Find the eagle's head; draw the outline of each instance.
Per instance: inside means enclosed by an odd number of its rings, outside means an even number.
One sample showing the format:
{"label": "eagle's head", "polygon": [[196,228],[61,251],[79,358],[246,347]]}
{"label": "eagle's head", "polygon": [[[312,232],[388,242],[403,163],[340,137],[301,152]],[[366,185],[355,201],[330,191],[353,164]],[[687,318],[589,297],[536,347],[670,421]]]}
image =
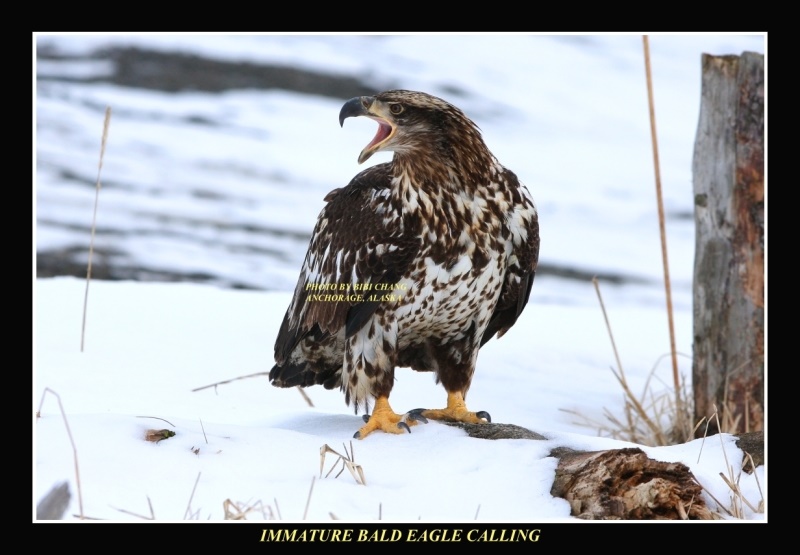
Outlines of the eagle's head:
{"label": "eagle's head", "polygon": [[363,163],[378,151],[393,151],[402,157],[413,152],[415,156],[433,155],[441,159],[453,156],[456,147],[461,150],[466,149],[487,152],[478,128],[460,109],[437,97],[425,93],[405,90],[391,90],[372,96],[362,96],[351,99],[344,104],[339,115],[340,126],[347,117],[366,116],[378,122],[379,126],[375,137],[360,153],[358,162]]}

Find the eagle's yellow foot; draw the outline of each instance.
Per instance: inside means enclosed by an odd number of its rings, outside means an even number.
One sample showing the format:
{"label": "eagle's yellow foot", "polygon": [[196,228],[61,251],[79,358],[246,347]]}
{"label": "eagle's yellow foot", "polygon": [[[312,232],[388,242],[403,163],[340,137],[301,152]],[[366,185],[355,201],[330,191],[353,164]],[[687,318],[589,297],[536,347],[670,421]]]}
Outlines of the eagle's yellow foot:
{"label": "eagle's yellow foot", "polygon": [[403,415],[396,414],[389,405],[387,397],[377,397],[372,415],[364,415],[364,419],[366,423],[361,429],[354,434],[354,438],[358,439],[362,439],[374,431],[379,430],[389,433],[400,434],[406,432],[410,432],[410,426],[416,425],[418,421],[428,422],[423,416],[410,412]]}
{"label": "eagle's yellow foot", "polygon": [[484,411],[474,412],[470,412],[467,408],[461,392],[448,392],[447,407],[443,409],[416,409],[408,413],[410,416],[414,414],[423,416],[430,419],[456,422],[475,423],[480,423],[491,422],[491,418],[488,412]]}

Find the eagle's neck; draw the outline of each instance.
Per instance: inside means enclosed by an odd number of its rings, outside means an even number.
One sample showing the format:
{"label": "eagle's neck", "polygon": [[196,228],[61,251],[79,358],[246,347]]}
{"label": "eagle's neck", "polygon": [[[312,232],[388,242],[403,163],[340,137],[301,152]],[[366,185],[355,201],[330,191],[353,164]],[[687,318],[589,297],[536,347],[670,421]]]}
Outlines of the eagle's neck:
{"label": "eagle's neck", "polygon": [[391,172],[395,180],[396,191],[402,198],[421,192],[433,197],[443,191],[452,194],[476,194],[476,185],[487,182],[489,171],[498,163],[485,145],[479,132],[473,126],[467,126],[468,131],[454,138],[445,135],[434,138],[420,134],[420,143],[401,150],[395,151],[391,165]]}

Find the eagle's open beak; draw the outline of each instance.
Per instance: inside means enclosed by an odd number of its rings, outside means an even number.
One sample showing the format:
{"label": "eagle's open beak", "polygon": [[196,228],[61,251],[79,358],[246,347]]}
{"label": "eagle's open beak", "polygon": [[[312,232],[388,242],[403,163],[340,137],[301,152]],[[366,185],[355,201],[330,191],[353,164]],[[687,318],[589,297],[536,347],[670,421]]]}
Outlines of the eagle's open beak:
{"label": "eagle's open beak", "polygon": [[363,163],[373,154],[383,148],[388,140],[393,136],[396,128],[393,122],[381,115],[379,106],[374,112],[375,97],[365,96],[352,98],[343,105],[339,115],[340,126],[343,126],[344,120],[350,117],[366,116],[378,122],[379,126],[376,136],[372,140],[361,152],[358,159],[359,164]]}
{"label": "eagle's open beak", "polygon": [[343,126],[344,120],[350,117],[366,116],[369,115],[368,108],[374,99],[373,97],[355,97],[346,102],[341,109],[339,117],[340,126]]}

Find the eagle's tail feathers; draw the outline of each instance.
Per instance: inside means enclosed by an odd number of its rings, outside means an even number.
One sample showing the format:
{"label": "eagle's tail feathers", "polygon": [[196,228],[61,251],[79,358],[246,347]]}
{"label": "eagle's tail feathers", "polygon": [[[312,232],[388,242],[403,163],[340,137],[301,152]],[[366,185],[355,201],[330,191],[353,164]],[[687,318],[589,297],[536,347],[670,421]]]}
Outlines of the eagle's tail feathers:
{"label": "eagle's tail feathers", "polygon": [[341,366],[337,368],[327,367],[316,370],[307,363],[296,364],[288,362],[283,365],[274,365],[270,372],[269,379],[273,386],[285,388],[294,386],[307,387],[315,385],[322,385],[327,389],[339,388],[341,384]]}

